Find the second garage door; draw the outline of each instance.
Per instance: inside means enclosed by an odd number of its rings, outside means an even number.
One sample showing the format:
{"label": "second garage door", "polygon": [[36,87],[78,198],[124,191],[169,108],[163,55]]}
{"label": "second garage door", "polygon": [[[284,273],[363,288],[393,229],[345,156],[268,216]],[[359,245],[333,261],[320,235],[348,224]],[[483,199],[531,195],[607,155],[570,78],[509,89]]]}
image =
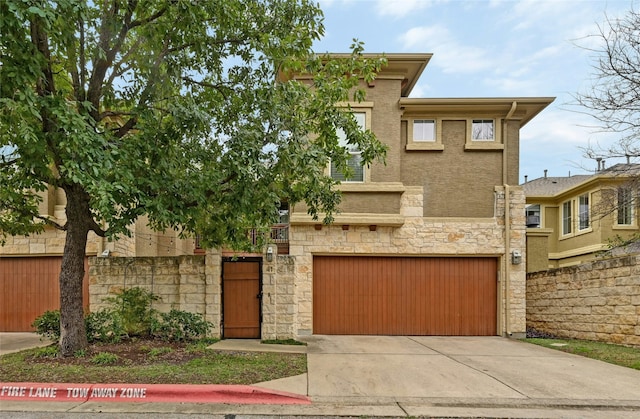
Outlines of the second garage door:
{"label": "second garage door", "polygon": [[497,314],[497,258],[442,258],[315,256],[313,264],[313,334],[373,335],[418,335],[483,336],[496,335]]}

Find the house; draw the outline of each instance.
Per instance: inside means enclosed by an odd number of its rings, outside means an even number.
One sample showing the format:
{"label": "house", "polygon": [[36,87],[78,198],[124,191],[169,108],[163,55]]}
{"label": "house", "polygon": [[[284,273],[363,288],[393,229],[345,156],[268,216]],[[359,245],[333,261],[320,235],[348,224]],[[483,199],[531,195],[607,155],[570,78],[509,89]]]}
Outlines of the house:
{"label": "house", "polygon": [[[385,164],[375,163],[356,171],[351,179],[340,179],[342,195],[341,211],[330,225],[324,225],[308,216],[305,205],[299,203],[282,209],[283,219],[271,237],[278,242],[268,246],[262,254],[236,255],[223,251],[195,249],[205,256],[192,256],[194,244],[147,233],[150,246],[144,247],[145,236],[134,235],[133,241],[95,246],[95,255],[109,248],[112,256],[179,256],[175,258],[91,258],[90,308],[99,307],[99,297],[123,283],[152,286],[171,306],[202,313],[215,325],[215,333],[223,337],[264,338],[292,338],[313,334],[382,335],[495,335],[519,337],[525,336],[525,199],[523,189],[518,185],[520,129],[554,100],[548,97],[472,98],[409,98],[410,93],[433,55],[429,54],[387,54],[388,63],[380,72],[374,83],[364,85],[367,101],[349,104],[363,128],[371,129],[389,148]],[[355,162],[358,158],[358,150],[351,150]],[[340,177],[327,166],[327,173]]]}
{"label": "house", "polygon": [[602,252],[608,250],[615,241],[628,239],[639,232],[634,190],[638,187],[631,182],[640,171],[640,164],[617,164],[606,169],[600,168],[594,174],[563,177],[551,177],[545,176],[522,184],[526,197],[527,241],[527,272],[535,272],[554,268],[577,265],[593,260]]}

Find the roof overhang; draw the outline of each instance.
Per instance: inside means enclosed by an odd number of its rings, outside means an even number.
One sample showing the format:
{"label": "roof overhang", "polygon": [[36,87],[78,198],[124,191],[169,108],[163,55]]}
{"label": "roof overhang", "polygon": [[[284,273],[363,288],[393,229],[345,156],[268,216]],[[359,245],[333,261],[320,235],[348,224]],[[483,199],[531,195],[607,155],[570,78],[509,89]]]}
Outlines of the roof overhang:
{"label": "roof overhang", "polygon": [[555,97],[515,97],[493,98],[404,98],[399,99],[399,105],[406,115],[413,113],[440,115],[450,115],[465,114],[470,116],[477,115],[493,115],[513,120],[520,120],[522,127],[531,120],[551,103],[555,100]]}

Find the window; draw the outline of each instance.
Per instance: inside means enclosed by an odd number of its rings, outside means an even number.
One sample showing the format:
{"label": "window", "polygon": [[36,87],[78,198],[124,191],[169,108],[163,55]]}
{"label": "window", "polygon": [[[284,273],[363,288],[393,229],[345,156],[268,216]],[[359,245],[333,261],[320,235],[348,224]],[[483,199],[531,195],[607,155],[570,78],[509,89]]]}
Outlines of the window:
{"label": "window", "polygon": [[540,217],[540,213],[541,213],[539,204],[536,204],[527,206],[525,210],[526,214],[526,224],[527,228],[540,228],[540,224],[541,222]]}
{"label": "window", "polygon": [[[347,179],[341,171],[337,169],[335,165],[331,162],[331,177],[337,180],[347,182],[364,182],[364,168],[360,161],[362,161],[361,152],[356,144],[348,144],[344,131],[340,129],[337,134],[339,139],[339,144],[343,147],[345,147],[350,155],[347,165],[352,173]],[[354,112],[353,114],[359,126],[364,130],[366,126],[366,113],[362,112]]]}
{"label": "window", "polygon": [[471,139],[474,141],[495,141],[494,132],[494,120],[474,119],[472,122],[472,135]]}
{"label": "window", "polygon": [[431,119],[426,119],[422,120],[413,120],[413,142],[434,142],[436,139],[436,124],[435,120]]}
{"label": "window", "polygon": [[568,201],[562,204],[562,235],[572,234],[572,201]]}
{"label": "window", "polygon": [[584,230],[590,228],[590,217],[589,198],[589,194],[586,194],[579,196],[579,230]]}
{"label": "window", "polygon": [[617,196],[617,225],[633,225],[633,209],[634,199],[632,191],[630,188],[619,188]]}

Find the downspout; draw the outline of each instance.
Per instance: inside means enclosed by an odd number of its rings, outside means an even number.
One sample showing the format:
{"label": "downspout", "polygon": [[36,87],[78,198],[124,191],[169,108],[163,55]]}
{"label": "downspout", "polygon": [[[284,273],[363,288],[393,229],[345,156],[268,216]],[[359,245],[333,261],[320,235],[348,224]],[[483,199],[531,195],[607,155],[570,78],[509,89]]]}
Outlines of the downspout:
{"label": "downspout", "polygon": [[510,207],[510,192],[511,188],[508,184],[508,138],[507,129],[508,120],[510,120],[515,112],[517,107],[517,102],[513,101],[510,109],[502,122],[503,152],[503,175],[505,215],[505,246],[504,267],[505,283],[504,288],[505,310],[505,331],[507,336],[511,337],[510,318],[510,286],[511,266],[509,258],[511,251],[510,241],[511,235],[511,228],[510,224],[511,220]]}

